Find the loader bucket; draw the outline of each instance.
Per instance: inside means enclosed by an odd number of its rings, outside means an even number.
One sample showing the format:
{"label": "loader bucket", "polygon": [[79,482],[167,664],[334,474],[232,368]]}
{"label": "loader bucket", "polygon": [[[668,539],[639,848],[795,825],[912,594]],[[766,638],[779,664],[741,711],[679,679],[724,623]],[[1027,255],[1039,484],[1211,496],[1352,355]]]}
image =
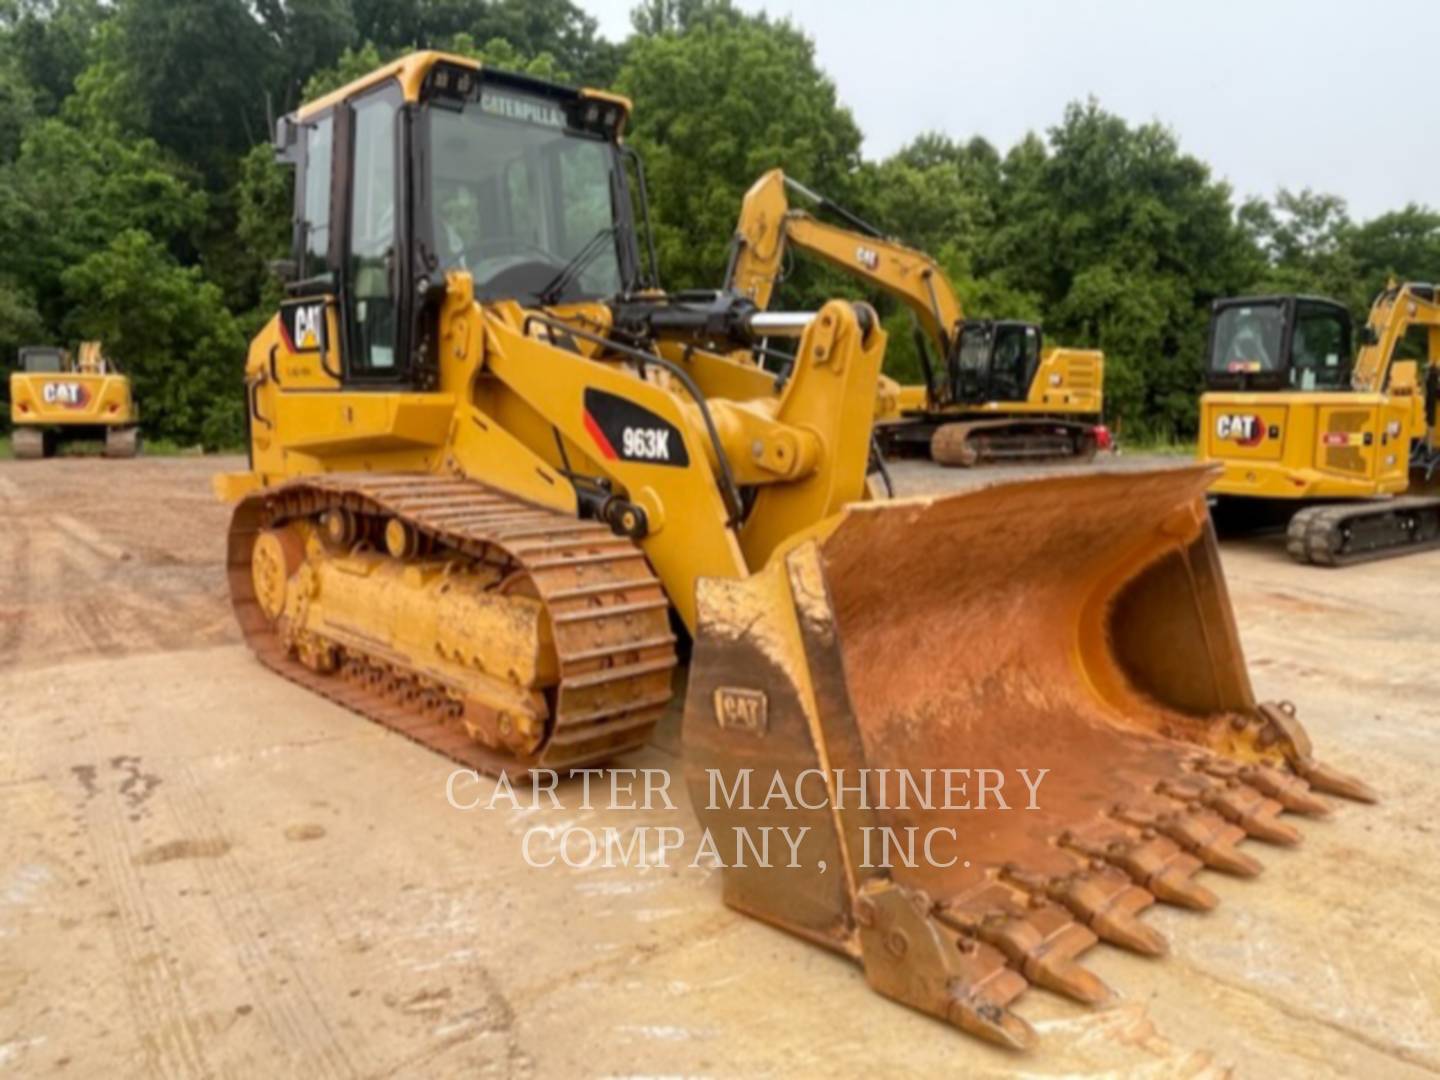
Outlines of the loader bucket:
{"label": "loader bucket", "polygon": [[[1261,868],[1241,840],[1289,844],[1299,836],[1280,813],[1325,814],[1314,789],[1370,800],[1364,785],[1316,763],[1290,706],[1255,703],[1203,499],[1212,470],[1189,467],[1006,482],[958,495],[852,506],[744,581],[704,580],[684,721],[688,781],[698,815],[722,863],[726,903],[859,960],[875,989],[988,1039],[1019,1048],[1033,1032],[1008,1006],[1031,982],[1088,1003],[1102,1001],[1109,991],[1076,957],[1100,940],[1153,956],[1166,950],[1163,938],[1136,917],[1155,900],[1203,910],[1216,900],[1196,876],[1201,867],[1248,877]],[[800,838],[793,857],[783,837]]]}

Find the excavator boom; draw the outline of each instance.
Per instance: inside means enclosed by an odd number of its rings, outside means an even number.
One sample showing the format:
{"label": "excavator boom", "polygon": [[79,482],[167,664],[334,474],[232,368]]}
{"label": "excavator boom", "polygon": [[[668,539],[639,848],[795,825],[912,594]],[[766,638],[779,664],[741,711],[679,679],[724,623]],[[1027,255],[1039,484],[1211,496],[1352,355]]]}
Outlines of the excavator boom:
{"label": "excavator boom", "polygon": [[[1103,356],[1098,351],[1043,347],[1038,325],[1008,320],[967,320],[953,285],[933,258],[882,234],[877,228],[775,169],[758,178],[743,198],[725,286],[766,308],[782,276],[787,247],[797,249],[894,298],[910,312],[920,333],[919,351],[925,386],[903,388],[885,379],[876,401],[882,444],[893,453],[917,449],[944,465],[971,465],[980,462],[1089,457],[1109,434],[1094,424],[1103,409]],[[829,216],[845,221],[839,226],[790,206],[788,190],[797,191]]]}

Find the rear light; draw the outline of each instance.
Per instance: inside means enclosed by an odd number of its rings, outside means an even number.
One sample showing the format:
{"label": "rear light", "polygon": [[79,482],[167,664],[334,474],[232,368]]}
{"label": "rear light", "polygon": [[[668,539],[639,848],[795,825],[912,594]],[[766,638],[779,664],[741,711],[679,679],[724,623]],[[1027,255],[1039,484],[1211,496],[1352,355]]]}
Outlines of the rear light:
{"label": "rear light", "polygon": [[111,414],[118,412],[119,406],[113,402],[108,405],[108,412],[113,413]]}
{"label": "rear light", "polygon": [[1092,430],[1092,435],[1095,441],[1096,448],[1099,450],[1108,450],[1113,449],[1114,441],[1111,433],[1107,426],[1103,425],[1096,425]]}
{"label": "rear light", "polygon": [[21,412],[27,412],[30,410],[30,406],[28,402],[19,402],[19,408]]}
{"label": "rear light", "polygon": [[1347,433],[1336,432],[1324,433],[1323,440],[1324,445],[1329,446],[1347,446],[1349,443],[1349,437]]}

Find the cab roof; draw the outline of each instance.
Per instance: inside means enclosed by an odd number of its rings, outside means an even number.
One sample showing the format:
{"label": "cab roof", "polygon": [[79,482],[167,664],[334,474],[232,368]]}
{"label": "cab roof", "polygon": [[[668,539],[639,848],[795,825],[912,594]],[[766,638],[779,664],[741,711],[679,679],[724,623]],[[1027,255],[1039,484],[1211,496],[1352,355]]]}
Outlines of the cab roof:
{"label": "cab roof", "polygon": [[[406,102],[417,102],[426,75],[436,63],[444,62],[479,72],[482,66],[476,59],[436,50],[425,50],[410,53],[378,68],[300,107],[294,114],[295,119],[301,122],[367,89],[391,79],[397,80]],[[596,99],[619,105],[627,119],[632,110],[632,102],[623,96],[588,88],[576,89],[526,76],[526,81],[547,85],[564,94],[577,94],[584,99]]]}

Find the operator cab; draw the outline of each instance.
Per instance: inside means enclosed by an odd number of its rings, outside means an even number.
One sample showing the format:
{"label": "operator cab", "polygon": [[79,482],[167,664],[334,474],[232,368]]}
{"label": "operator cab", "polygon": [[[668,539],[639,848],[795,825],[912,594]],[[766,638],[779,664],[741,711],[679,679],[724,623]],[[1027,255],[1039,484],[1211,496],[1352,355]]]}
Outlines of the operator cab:
{"label": "operator cab", "polygon": [[603,300],[641,288],[642,280],[626,165],[632,156],[619,143],[629,103],[611,95],[550,84],[527,76],[491,70],[460,58],[421,52],[382,69],[284,118],[276,130],[277,157],[296,168],[293,251],[282,321],[292,351],[321,353],[327,375],[348,389],[428,388],[436,378],[434,313],[449,270],[468,271],[478,300],[515,300],[529,307]]}
{"label": "operator cab", "polygon": [[19,349],[19,367],[23,372],[31,374],[51,374],[60,373],[65,370],[65,355],[62,349],[51,346],[30,346]]}
{"label": "operator cab", "polygon": [[1353,364],[1353,329],[1351,315],[1344,306],[1328,299],[1304,296],[1273,296],[1217,300],[1211,315],[1206,382],[1210,390],[1267,391],[1340,391],[1350,389]]}
{"label": "operator cab", "polygon": [[952,400],[960,404],[1025,401],[1040,361],[1042,341],[1041,329],[1034,324],[1009,320],[976,320],[966,322],[960,332],[951,366]]}

